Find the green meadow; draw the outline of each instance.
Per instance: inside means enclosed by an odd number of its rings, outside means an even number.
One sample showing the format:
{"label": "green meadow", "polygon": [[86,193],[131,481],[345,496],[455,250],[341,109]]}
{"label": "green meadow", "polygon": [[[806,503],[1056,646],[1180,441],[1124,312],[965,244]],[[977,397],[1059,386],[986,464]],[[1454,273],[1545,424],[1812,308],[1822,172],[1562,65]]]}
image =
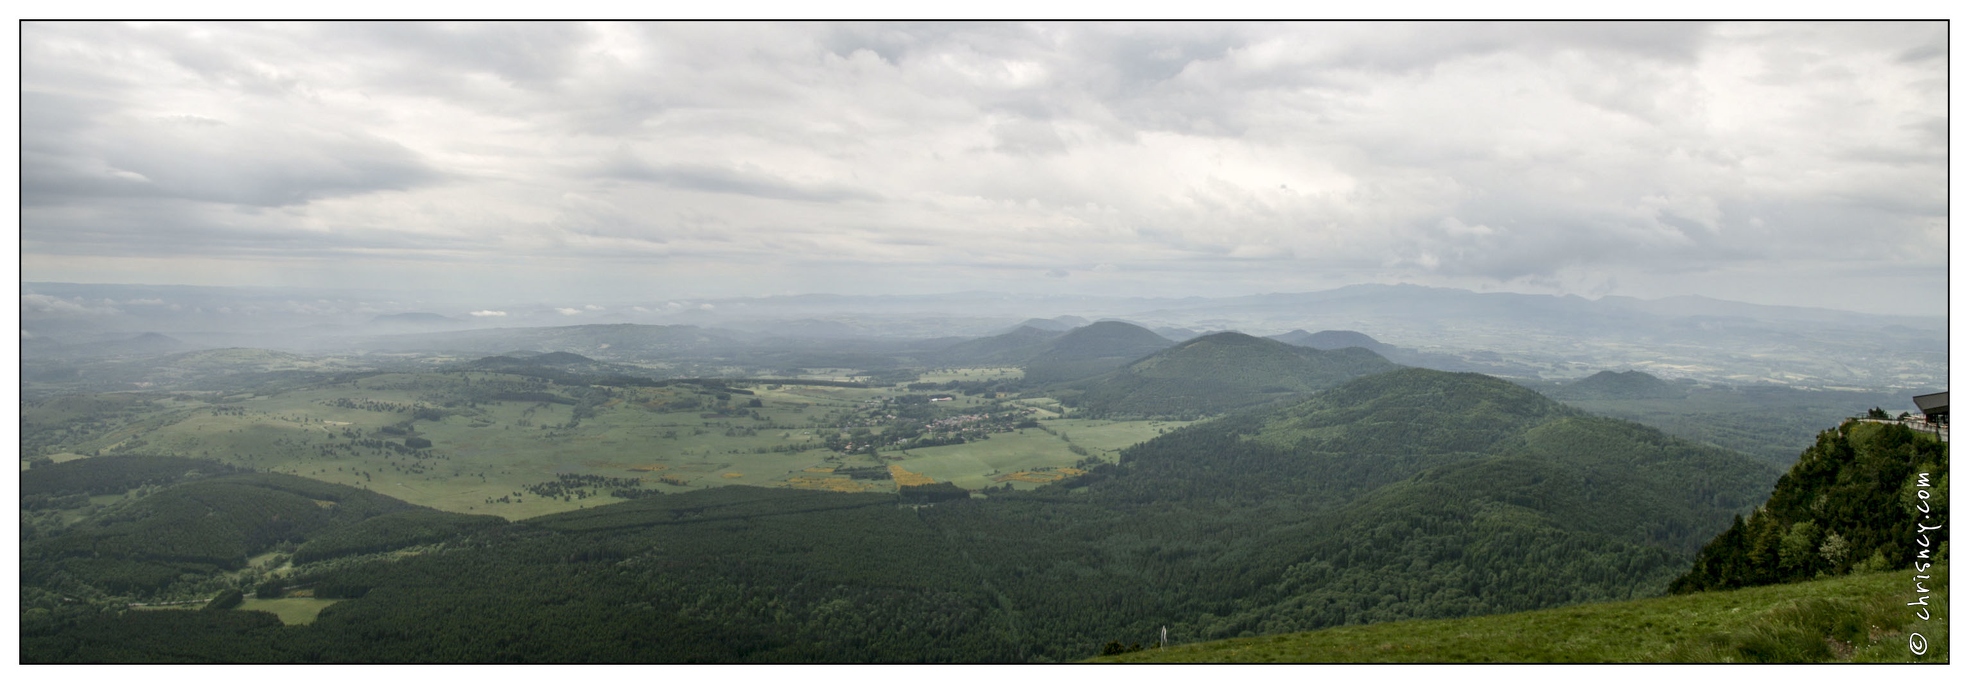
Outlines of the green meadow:
{"label": "green meadow", "polygon": [[[1920,599],[1913,570],[1861,574],[1797,583],[1457,619],[1394,622],[1154,648],[1148,637],[1146,650],[1098,658],[1092,662],[1237,663],[1608,663],[1948,662],[1948,567],[1938,565],[1923,584],[1931,609],[1925,622],[1906,604]],[[1912,654],[1910,642],[1925,643],[1926,654]]]}
{"label": "green meadow", "polygon": [[[890,479],[853,479],[834,470],[896,466],[971,489],[1003,485],[1007,474],[1039,472],[1008,480],[1013,487],[1031,488],[1062,476],[1056,471],[1091,457],[1112,460],[1117,451],[1185,423],[1062,419],[1063,409],[1052,399],[1015,399],[920,391],[913,394],[951,394],[954,400],[935,403],[942,415],[961,415],[994,408],[1029,408],[1042,425],[954,445],[850,454],[830,450],[824,440],[855,427],[884,431],[882,400],[913,393],[897,387],[840,387],[733,382],[751,395],[685,385],[607,388],[609,399],[576,409],[584,388],[566,387],[493,372],[388,373],[268,393],[107,394],[53,402],[23,410],[28,425],[70,425],[36,431],[60,447],[50,458],[60,461],[97,454],[140,453],[212,458],[259,469],[359,487],[441,510],[521,519],[615,502],[611,486],[589,487],[589,496],[542,496],[527,489],[565,476],[598,477],[668,493],[735,484],[851,491],[895,491]],[[919,383],[1015,379],[1018,369],[942,369],[922,375]],[[432,447],[408,455],[379,442],[403,442],[408,435],[431,441]],[[117,419],[78,425],[76,416],[102,413],[104,406],[118,409]],[[489,398],[512,395],[515,386],[537,394],[525,400]],[[824,370],[802,379],[848,380]],[[420,407],[437,416],[412,419]],[[407,422],[414,435],[393,433]]]}
{"label": "green meadow", "polygon": [[[1181,421],[1125,421],[1059,419],[1042,421],[1043,428],[1026,428],[1015,432],[991,435],[987,440],[957,445],[911,449],[899,453],[903,458],[897,466],[972,490],[1009,484],[1016,489],[1029,489],[1041,486],[1059,477],[1044,475],[1091,457],[1113,463],[1119,450],[1190,423]],[[1023,478],[1011,477],[1021,472],[1034,474]],[[1086,455],[1071,450],[1075,446],[1082,447]]]}

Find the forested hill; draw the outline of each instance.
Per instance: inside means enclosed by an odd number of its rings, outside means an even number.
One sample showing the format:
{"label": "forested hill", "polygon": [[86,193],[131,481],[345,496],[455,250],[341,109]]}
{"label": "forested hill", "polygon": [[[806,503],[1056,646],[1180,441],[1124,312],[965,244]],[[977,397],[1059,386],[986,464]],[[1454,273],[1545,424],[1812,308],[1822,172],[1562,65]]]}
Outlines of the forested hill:
{"label": "forested hill", "polygon": [[1702,549],[1692,568],[1675,582],[1674,591],[1687,592],[1799,581],[1821,576],[1905,568],[1940,561],[1948,533],[1948,445],[1904,426],[1853,421],[1821,433],[1816,444],[1802,453],[1797,463],[1778,481],[1767,502],[1746,520],[1740,518]]}
{"label": "forested hill", "polygon": [[38,467],[22,474],[23,512],[69,507],[63,499],[135,493],[66,528],[29,517],[23,526],[21,554],[23,593],[58,592],[67,597],[146,596],[172,586],[192,584],[246,567],[250,558],[281,547],[296,549],[298,557],[317,560],[363,553],[374,553],[442,539],[477,526],[504,522],[495,517],[455,514],[433,510],[361,489],[289,475],[244,471],[215,461],[159,456],[107,456]]}
{"label": "forested hill", "polygon": [[[1130,500],[1150,500],[1159,495],[1137,487],[1173,487],[1177,497],[1273,504],[1294,498],[1307,507],[1338,506],[1390,485],[1414,486],[1469,480],[1469,487],[1449,499],[1488,498],[1514,506],[1545,511],[1553,524],[1613,534],[1636,542],[1691,552],[1708,538],[1703,529],[1723,529],[1735,511],[1746,509],[1776,475],[1770,468],[1733,452],[1689,443],[1636,424],[1593,416],[1564,406],[1511,383],[1483,375],[1406,369],[1359,378],[1299,403],[1196,425],[1124,451],[1122,469],[1130,476],[1108,483],[1108,491]],[[1481,474],[1499,476],[1486,483]]]}
{"label": "forested hill", "polygon": [[1045,349],[1024,363],[1025,377],[1036,384],[1071,381],[1104,373],[1158,351],[1172,346],[1174,342],[1142,327],[1119,321],[1102,321],[1072,330],[1052,340]]}
{"label": "forested hill", "polygon": [[890,495],[727,487],[657,497],[458,533],[415,554],[356,556],[297,567],[293,581],[317,587],[316,597],[344,599],[301,628],[235,611],[97,613],[60,605],[23,625],[22,656],[26,662],[143,660],[349,662],[1002,662],[1076,660],[1097,655],[1108,641],[1145,640],[1161,626],[1186,641],[1403,619],[1489,614],[1657,594],[1688,565],[1695,549],[1770,485],[1776,473],[1736,454],[1671,439],[1642,426],[1585,415],[1493,377],[1409,369],[1360,378],[1302,402],[1200,423],[1125,450],[1119,462],[1035,491],[989,490],[981,497],[910,507]]}
{"label": "forested hill", "polygon": [[1385,356],[1397,350],[1393,347],[1380,342],[1363,333],[1347,330],[1324,330],[1317,333],[1310,333],[1299,328],[1286,333],[1269,337],[1288,344],[1324,350],[1334,350],[1352,347],[1362,348]]}
{"label": "forested hill", "polygon": [[926,356],[938,364],[958,366],[975,365],[1020,365],[1046,350],[1050,342],[1060,337],[1064,332],[1028,326],[1022,326],[1009,332],[994,336],[963,341],[936,350]]}
{"label": "forested hill", "polygon": [[1659,594],[1710,532],[1726,526],[1776,475],[1770,468],[1736,453],[1684,442],[1639,425],[1582,414],[1507,382],[1480,375],[1407,369],[1358,379],[1299,404],[1194,426],[1124,452],[1126,473],[1107,484],[1105,496],[1146,505],[1164,496],[1250,509],[1285,508],[1323,513],[1298,526],[1281,521],[1244,560],[1287,549],[1299,556],[1245,602],[1249,609],[1213,613],[1192,623],[1200,639],[1399,619],[1509,612],[1553,605]]}
{"label": "forested hill", "polygon": [[1685,392],[1654,376],[1641,371],[1602,371],[1593,375],[1554,389],[1551,393],[1557,399],[1669,399],[1682,397]]}
{"label": "forested hill", "polygon": [[1231,331],[1198,337],[1156,353],[1089,382],[1083,392],[1066,400],[1090,416],[1170,416],[1193,419],[1330,387],[1351,379],[1398,368],[1369,350],[1354,348],[1323,351]]}

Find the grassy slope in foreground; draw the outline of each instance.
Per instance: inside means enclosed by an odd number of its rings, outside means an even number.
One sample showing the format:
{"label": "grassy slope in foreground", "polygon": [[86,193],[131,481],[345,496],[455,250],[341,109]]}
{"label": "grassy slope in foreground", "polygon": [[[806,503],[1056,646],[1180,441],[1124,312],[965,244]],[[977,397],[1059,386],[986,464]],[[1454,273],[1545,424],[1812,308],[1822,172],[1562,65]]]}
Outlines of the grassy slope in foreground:
{"label": "grassy slope in foreground", "polygon": [[[1209,642],[1096,658],[1093,662],[1449,663],[1464,662],[1948,662],[1947,567],[1937,566],[1923,585],[1930,588],[1931,620],[1923,622],[1905,604],[1918,598],[1911,569],[1845,576],[1816,581],[1460,619],[1408,621]],[[1909,629],[1925,635],[1930,651],[1920,658],[1909,654]]]}

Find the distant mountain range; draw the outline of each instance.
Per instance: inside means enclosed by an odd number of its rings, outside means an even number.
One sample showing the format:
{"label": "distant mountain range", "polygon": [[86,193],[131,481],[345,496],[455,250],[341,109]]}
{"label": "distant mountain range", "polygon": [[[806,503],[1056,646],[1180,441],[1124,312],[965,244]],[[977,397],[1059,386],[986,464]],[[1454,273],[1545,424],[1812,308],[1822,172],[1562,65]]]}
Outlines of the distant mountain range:
{"label": "distant mountain range", "polygon": [[22,356],[51,359],[81,359],[150,356],[184,351],[194,347],[181,340],[155,332],[147,332],[136,334],[98,334],[85,341],[77,341],[39,337],[22,337]]}
{"label": "distant mountain range", "polygon": [[517,349],[559,351],[615,357],[640,356],[659,358],[668,355],[712,352],[732,349],[740,344],[729,334],[688,326],[610,324],[531,328],[499,328],[380,336],[367,339],[360,344],[373,351],[416,351],[496,353]]}
{"label": "distant mountain range", "polygon": [[[747,362],[787,369],[808,362],[901,366],[955,362],[935,353],[938,347],[1026,328],[1062,333],[1091,321],[1124,321],[1178,342],[1212,331],[1236,330],[1256,335],[1287,329],[1281,341],[1315,347],[1329,346],[1294,333],[1359,331],[1387,348],[1366,347],[1399,364],[1530,378],[1571,378],[1604,368],[1632,368],[1661,376],[1738,384],[1766,383],[1826,389],[1853,387],[1905,389],[1946,384],[1946,319],[1747,304],[1700,297],[1675,297],[1653,300],[1495,293],[1406,285],[1359,285],[1318,292],[1203,298],[1085,297],[963,293],[885,297],[809,295],[569,308],[546,305],[418,304],[415,311],[376,314],[376,305],[349,291],[317,299],[295,289],[241,289],[23,283],[23,356],[55,357],[114,336],[154,332],[196,347],[257,347],[316,353],[436,350],[484,354],[530,345],[626,360],[638,347],[616,353],[575,336],[556,347],[551,334],[513,332],[576,321],[612,320],[624,325],[695,330],[705,344],[640,341],[649,354],[694,354],[731,359],[733,350],[750,350]],[[386,335],[498,325],[525,343],[490,343],[474,337],[421,338]]]}

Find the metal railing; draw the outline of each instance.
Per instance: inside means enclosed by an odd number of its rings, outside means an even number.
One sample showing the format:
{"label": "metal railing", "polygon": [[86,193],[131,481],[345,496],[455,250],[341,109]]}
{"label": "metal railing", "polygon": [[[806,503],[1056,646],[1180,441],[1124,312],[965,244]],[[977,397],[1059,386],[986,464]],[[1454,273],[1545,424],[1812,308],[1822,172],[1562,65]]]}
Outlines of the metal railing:
{"label": "metal railing", "polygon": [[1883,419],[1867,418],[1863,416],[1857,416],[1853,419],[1862,422],[1903,425],[1918,432],[1934,435],[1942,442],[1949,442],[1948,436],[1949,432],[1947,424],[1931,423],[1924,420],[1911,418],[1906,420],[1892,419]]}

